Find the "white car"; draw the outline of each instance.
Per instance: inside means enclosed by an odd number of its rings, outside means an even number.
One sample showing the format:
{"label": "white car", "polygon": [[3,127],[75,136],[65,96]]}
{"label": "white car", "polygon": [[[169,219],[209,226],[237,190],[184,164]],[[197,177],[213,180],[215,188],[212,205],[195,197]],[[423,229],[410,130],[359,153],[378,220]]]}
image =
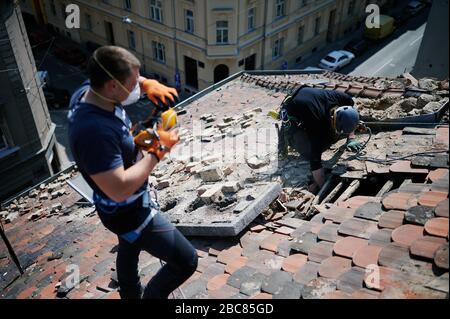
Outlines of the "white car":
{"label": "white car", "polygon": [[347,51],[341,50],[337,51],[334,51],[330,52],[327,56],[320,61],[319,66],[321,68],[331,71],[335,71],[343,67],[351,62],[355,57],[356,56],[352,53]]}

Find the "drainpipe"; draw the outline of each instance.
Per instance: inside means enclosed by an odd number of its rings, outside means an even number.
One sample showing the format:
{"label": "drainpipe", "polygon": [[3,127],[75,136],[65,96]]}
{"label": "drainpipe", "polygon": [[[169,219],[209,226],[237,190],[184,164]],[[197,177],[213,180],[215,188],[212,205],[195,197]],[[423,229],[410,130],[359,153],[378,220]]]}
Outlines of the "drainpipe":
{"label": "drainpipe", "polygon": [[265,55],[266,37],[266,30],[267,18],[268,4],[268,0],[265,0],[264,10],[263,29],[262,51],[261,64],[261,70],[264,70],[265,60]]}
{"label": "drainpipe", "polygon": [[177,43],[177,34],[176,19],[175,0],[172,0],[172,13],[173,17],[174,33],[173,41],[174,43],[174,48],[175,66],[175,71],[177,72],[179,71],[178,66],[178,62]]}

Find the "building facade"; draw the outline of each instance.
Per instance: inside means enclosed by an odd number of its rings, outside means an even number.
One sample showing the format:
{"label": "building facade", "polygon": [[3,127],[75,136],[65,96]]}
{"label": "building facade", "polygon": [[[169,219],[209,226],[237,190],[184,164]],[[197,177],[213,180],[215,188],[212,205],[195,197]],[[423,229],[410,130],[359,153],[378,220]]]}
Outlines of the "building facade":
{"label": "building facade", "polygon": [[59,158],[56,147],[55,126],[51,121],[47,106],[37,74],[37,70],[24,25],[18,1],[1,0],[0,5],[0,141],[0,200],[6,199],[22,189],[34,185],[45,178],[60,170]]}
{"label": "building facade", "polygon": [[[329,43],[358,28],[365,17],[366,0],[103,0],[71,0],[70,3],[77,4],[80,9],[80,29],[67,29],[65,23],[67,0],[20,0],[25,11],[35,16],[37,21],[48,25],[77,42],[92,46],[111,44],[119,45],[131,50],[142,60],[144,73],[152,74],[158,79],[192,93],[205,88],[241,70],[290,68]],[[369,1],[372,3],[382,3],[387,1]]]}

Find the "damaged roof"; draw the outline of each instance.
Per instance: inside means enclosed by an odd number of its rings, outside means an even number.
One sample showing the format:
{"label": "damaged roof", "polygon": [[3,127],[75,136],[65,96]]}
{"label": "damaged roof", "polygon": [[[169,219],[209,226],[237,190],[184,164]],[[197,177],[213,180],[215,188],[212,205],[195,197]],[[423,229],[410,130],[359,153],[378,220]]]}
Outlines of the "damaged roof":
{"label": "damaged roof", "polygon": [[[343,82],[378,88],[381,93],[372,98],[361,91],[354,95],[378,104],[392,89],[402,93],[386,109],[411,97],[405,94],[415,86],[410,79],[354,78],[336,73],[316,74],[241,74],[183,103],[185,114],[180,116],[183,140],[152,174],[150,180],[157,187],[164,214],[188,236],[200,256],[198,269],[190,279],[174,292],[173,298],[443,298],[448,297],[448,178],[448,124],[428,123],[427,128],[407,127],[398,130],[374,132],[363,154],[357,158],[342,149],[342,140],[323,154],[324,166],[332,172],[326,190],[316,197],[302,188],[309,180],[309,164],[293,152],[287,160],[277,160],[275,122],[266,113],[280,104],[287,90],[299,82],[338,90]],[[0,214],[7,235],[26,273],[20,276],[4,245],[0,241],[0,298],[119,298],[115,268],[117,237],[103,227],[93,209],[65,182],[77,175],[76,169],[36,188],[5,206]],[[418,80],[433,99],[443,110],[449,83]],[[161,267],[158,259],[143,252],[139,266],[142,283],[146,283]],[[80,288],[66,287],[65,282],[75,264],[80,269]],[[420,96],[414,97],[414,108],[421,110]],[[227,142],[243,147],[234,152]],[[358,134],[358,140],[367,141],[368,134]],[[247,212],[251,218],[239,218]],[[426,156],[408,154],[425,152]]]}

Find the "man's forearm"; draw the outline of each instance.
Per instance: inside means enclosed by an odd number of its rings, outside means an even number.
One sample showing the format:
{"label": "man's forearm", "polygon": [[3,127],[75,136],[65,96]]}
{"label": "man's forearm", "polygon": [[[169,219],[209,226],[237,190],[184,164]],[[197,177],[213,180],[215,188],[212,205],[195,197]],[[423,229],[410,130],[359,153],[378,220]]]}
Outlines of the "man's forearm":
{"label": "man's forearm", "polygon": [[125,170],[123,173],[121,195],[123,201],[130,196],[141,186],[148,180],[148,177],[158,162],[156,156],[146,153],[143,158],[139,162]]}

